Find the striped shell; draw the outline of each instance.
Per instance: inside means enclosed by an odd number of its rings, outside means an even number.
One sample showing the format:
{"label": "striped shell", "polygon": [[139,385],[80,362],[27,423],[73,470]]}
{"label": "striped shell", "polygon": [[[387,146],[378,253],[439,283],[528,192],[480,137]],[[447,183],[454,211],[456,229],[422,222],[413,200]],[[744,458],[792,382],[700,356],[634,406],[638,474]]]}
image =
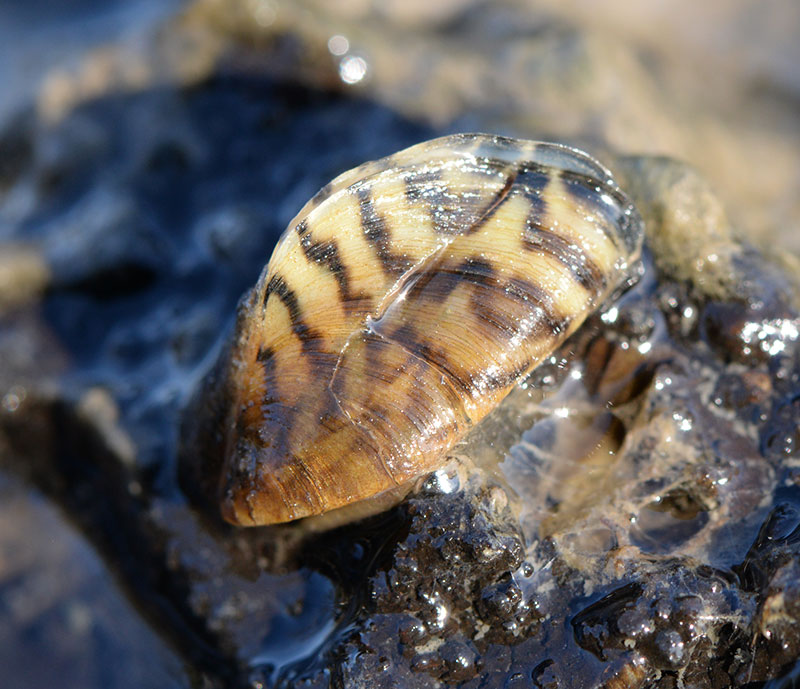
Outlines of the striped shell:
{"label": "striped shell", "polygon": [[225,456],[220,488],[223,517],[238,525],[263,525],[314,515],[381,494],[437,468],[445,452],[509,393],[513,386],[564,341],[601,302],[625,280],[642,241],[642,222],[607,170],[583,152],[558,145],[472,134],[448,136],[421,144],[342,174],[309,201],[287,228],[258,282],[241,303],[227,373],[231,404],[225,424]]}

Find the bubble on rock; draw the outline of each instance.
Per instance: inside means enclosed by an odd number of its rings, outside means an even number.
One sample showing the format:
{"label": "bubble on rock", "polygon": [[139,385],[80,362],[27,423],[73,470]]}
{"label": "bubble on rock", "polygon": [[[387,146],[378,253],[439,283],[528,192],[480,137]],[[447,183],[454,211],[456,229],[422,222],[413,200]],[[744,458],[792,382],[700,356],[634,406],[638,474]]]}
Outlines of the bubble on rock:
{"label": "bubble on rock", "polygon": [[658,633],[655,637],[655,645],[658,650],[663,656],[668,664],[675,667],[679,667],[684,660],[685,650],[685,644],[679,633],[675,630],[668,630]]}

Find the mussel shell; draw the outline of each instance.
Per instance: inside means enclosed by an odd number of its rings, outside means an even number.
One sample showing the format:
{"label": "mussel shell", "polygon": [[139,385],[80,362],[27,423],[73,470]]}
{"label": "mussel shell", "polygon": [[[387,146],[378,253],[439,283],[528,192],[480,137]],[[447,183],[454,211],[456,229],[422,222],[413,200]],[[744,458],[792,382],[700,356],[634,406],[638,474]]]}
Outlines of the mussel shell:
{"label": "mussel shell", "polygon": [[506,396],[512,387],[565,340],[627,277],[641,247],[643,230],[639,215],[604,167],[582,151],[559,145],[477,134],[459,134],[426,142],[342,174],[311,199],[289,225],[255,287],[243,298],[224,368],[230,404],[224,424],[224,464],[219,487],[223,516],[239,525],[271,524],[318,514],[387,492],[438,466],[447,450]]}

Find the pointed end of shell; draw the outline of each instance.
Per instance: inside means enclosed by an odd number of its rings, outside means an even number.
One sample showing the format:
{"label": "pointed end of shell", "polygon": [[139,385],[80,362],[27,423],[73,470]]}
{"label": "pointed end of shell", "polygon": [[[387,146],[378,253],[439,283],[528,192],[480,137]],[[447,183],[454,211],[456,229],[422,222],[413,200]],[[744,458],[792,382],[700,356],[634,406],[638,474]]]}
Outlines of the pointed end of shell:
{"label": "pointed end of shell", "polygon": [[260,524],[254,520],[247,506],[242,504],[243,501],[236,499],[233,494],[229,494],[220,501],[220,508],[223,519],[227,522],[235,526],[256,526]]}
{"label": "pointed end of shell", "polygon": [[304,501],[302,494],[288,495],[285,485],[289,478],[284,474],[291,473],[291,462],[287,462],[284,455],[278,456],[272,449],[256,448],[246,441],[239,440],[232,454],[226,460],[219,490],[221,515],[225,521],[238,526],[263,526],[286,522],[315,513],[316,502],[310,499]]}
{"label": "pointed end of shell", "polygon": [[264,526],[288,522],[321,512],[314,500],[303,500],[301,496],[295,495],[288,499],[281,481],[270,473],[260,476],[240,476],[227,474],[221,493],[220,508],[223,519],[236,526]]}

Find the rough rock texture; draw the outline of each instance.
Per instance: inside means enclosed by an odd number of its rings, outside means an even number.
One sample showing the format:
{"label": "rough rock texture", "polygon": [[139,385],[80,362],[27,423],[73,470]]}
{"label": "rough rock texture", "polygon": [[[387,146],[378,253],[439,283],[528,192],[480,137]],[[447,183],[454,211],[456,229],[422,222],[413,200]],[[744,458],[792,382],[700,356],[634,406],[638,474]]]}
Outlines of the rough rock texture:
{"label": "rough rock texture", "polygon": [[[797,248],[797,138],[791,74],[774,67],[797,46],[780,40],[793,15],[779,4],[772,62],[749,41],[771,23],[714,13],[715,41],[676,37],[673,54],[658,33],[604,15],[589,28],[577,1],[535,11],[518,3],[343,3],[335,15],[325,3],[220,3],[203,0],[142,44],[109,46],[50,72],[34,105],[0,131],[0,611],[5,686],[182,687],[659,687],[791,686],[800,654],[800,476],[797,468],[800,374],[797,257],[758,243],[774,236]],[[225,339],[239,295],[254,282],[284,224],[315,190],[340,170],[456,128],[581,142],[612,167],[647,219],[648,247],[638,284],[585,327],[454,452],[451,462],[398,507],[372,519],[318,535],[293,526],[241,532],[221,524],[214,509],[177,484],[177,458],[201,460],[206,443],[190,402]],[[752,28],[735,46],[743,63],[728,65],[730,81],[707,89],[707,45],[722,46],[740,25]],[[689,158],[704,173],[668,157],[631,154],[644,151]]]}

